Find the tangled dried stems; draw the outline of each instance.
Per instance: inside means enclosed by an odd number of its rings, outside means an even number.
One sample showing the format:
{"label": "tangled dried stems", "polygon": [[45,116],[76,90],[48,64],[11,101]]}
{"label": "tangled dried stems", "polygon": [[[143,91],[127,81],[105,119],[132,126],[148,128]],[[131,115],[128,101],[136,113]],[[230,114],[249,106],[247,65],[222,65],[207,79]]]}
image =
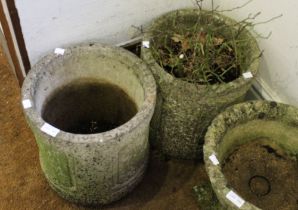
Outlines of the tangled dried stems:
{"label": "tangled dried stems", "polygon": [[[151,42],[151,51],[155,59],[159,64],[163,68],[168,72],[176,77],[189,82],[207,85],[230,82],[239,77],[243,72],[247,71],[253,62],[261,57],[262,53],[257,56],[252,56],[251,47],[251,38],[247,35],[247,31],[251,31],[256,25],[268,23],[282,16],[280,15],[262,22],[255,22],[256,18],[262,13],[250,14],[244,19],[233,23],[229,23],[223,18],[219,14],[223,12],[233,11],[244,7],[253,1],[250,0],[244,4],[228,10],[219,10],[219,6],[215,7],[212,0],[212,11],[203,11],[203,4],[204,0],[194,0],[200,12],[195,17],[182,17],[178,10],[175,15],[166,25],[168,26],[162,29],[154,29],[151,33],[153,36]],[[265,36],[255,33],[255,37],[268,39],[271,33]]]}

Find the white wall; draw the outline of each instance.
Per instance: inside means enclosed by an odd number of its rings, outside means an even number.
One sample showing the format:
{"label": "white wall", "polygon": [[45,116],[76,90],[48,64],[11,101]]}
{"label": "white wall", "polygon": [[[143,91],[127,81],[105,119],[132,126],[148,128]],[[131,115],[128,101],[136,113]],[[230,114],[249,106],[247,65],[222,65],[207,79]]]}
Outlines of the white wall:
{"label": "white wall", "polygon": [[[193,5],[192,0],[78,0],[16,0],[16,5],[19,12],[23,32],[31,63],[33,64],[43,55],[54,48],[63,45],[89,40],[95,40],[107,43],[117,43],[129,40],[135,31],[130,25],[140,25],[145,24],[153,18],[167,11],[182,7],[188,7]],[[283,17],[270,23],[256,27],[256,31],[266,34],[271,31],[274,32],[269,40],[259,40],[260,46],[265,52],[261,65],[260,73],[257,84],[256,84],[265,97],[297,105],[298,107],[298,81],[298,51],[298,0],[255,0],[244,8],[226,14],[238,20],[245,18],[249,13],[262,12],[258,20],[262,21],[283,13]],[[243,4],[247,0],[215,0],[215,4],[220,4],[222,9],[234,7]],[[210,0],[205,0],[209,4]]]}
{"label": "white wall", "polygon": [[[240,20],[246,17],[250,13],[262,12],[257,21],[267,20],[282,13],[283,17],[266,24],[257,26],[255,30],[266,35],[272,30],[272,35],[269,40],[259,39],[260,48],[265,50],[261,65],[260,72],[257,85],[266,98],[270,98],[287,103],[293,104],[298,106],[298,12],[298,1],[294,0],[256,0],[240,10],[236,10],[232,12],[227,12],[226,14],[236,19]],[[222,9],[235,7],[237,5],[241,5],[248,0],[224,0],[226,1],[215,0],[217,4],[222,5]]]}
{"label": "white wall", "polygon": [[[6,16],[8,24],[8,26],[11,32],[12,39],[17,57],[18,57],[20,68],[24,77],[25,77],[25,70],[22,59],[21,58],[20,50],[19,50],[15,34],[14,33],[13,26],[10,18],[8,9],[7,4],[5,0],[0,0],[2,4],[4,12],[5,17]],[[14,72],[15,74],[15,68],[10,55],[9,52],[5,37],[3,33],[2,41],[1,43],[4,50],[8,59],[9,64],[11,65],[12,69]],[[2,25],[1,27],[1,33],[3,30]]]}
{"label": "white wall", "polygon": [[135,31],[130,25],[138,26],[143,24],[166,11],[193,5],[191,0],[50,0],[16,0],[16,6],[18,10],[21,22],[27,48],[29,52],[29,57],[32,64],[36,63],[37,60],[48,51],[58,46],[88,40],[97,40],[106,43],[112,43],[114,44],[129,40]]}

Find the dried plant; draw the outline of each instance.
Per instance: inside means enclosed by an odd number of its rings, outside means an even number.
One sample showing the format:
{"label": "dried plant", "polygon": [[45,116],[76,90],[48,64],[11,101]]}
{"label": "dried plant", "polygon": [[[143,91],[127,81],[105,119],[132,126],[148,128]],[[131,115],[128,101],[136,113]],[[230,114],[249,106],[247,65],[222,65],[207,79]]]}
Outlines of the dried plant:
{"label": "dried plant", "polygon": [[[262,22],[255,22],[256,18],[262,13],[249,14],[245,19],[229,24],[219,14],[223,12],[231,11],[243,8],[253,0],[251,0],[240,6],[227,10],[219,10],[219,7],[215,7],[212,0],[212,11],[203,11],[203,4],[204,0],[194,0],[200,12],[194,17],[184,17],[177,11],[176,15],[169,22],[165,23],[163,30],[154,30],[150,32],[153,36],[151,42],[151,51],[155,59],[159,64],[163,68],[168,72],[176,77],[189,82],[207,85],[230,82],[237,78],[244,72],[248,70],[250,65],[263,54],[261,53],[257,56],[253,57],[250,51],[251,47],[251,38],[247,36],[247,30],[251,31],[256,25],[267,23],[281,16],[281,15]],[[265,38],[269,38],[271,33],[265,36],[256,33],[256,37]]]}

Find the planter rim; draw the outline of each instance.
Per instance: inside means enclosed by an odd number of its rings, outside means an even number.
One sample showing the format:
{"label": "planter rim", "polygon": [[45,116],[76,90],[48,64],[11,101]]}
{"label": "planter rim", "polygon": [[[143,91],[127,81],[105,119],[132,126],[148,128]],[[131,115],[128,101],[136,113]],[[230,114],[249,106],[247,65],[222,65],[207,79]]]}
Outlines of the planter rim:
{"label": "planter rim", "polygon": [[[32,107],[25,109],[23,106],[23,110],[27,119],[34,123],[34,127],[40,130],[42,126],[46,123],[38,112],[34,103],[34,99],[30,93],[34,93],[34,88],[39,76],[40,75],[46,73],[46,66],[59,59],[63,60],[72,56],[72,53],[80,50],[85,51],[88,49],[96,50],[100,51],[104,49],[112,53],[116,53],[117,57],[114,58],[122,57],[133,61],[135,66],[137,66],[142,76],[142,80],[141,84],[144,90],[144,101],[135,116],[125,123],[111,130],[99,133],[91,134],[76,134],[64,131],[58,128],[60,130],[55,138],[63,139],[61,141],[76,143],[86,143],[99,142],[103,143],[111,140],[115,141],[124,134],[129,133],[139,126],[141,121],[151,117],[154,111],[156,99],[156,84],[153,76],[150,70],[144,62],[132,53],[120,47],[113,46],[94,42],[88,42],[67,46],[66,46],[64,55],[58,55],[54,53],[54,50],[39,60],[31,69],[26,77],[22,86],[21,101],[30,100]],[[44,135],[51,136],[41,131],[40,132]],[[105,52],[103,52],[104,56]]]}
{"label": "planter rim", "polygon": [[[155,60],[152,54],[150,49],[142,47],[142,54],[144,54],[143,58],[148,64],[152,68],[158,69],[163,77],[167,78],[171,81],[180,83],[183,85],[191,85],[199,87],[206,87],[211,88],[214,92],[219,94],[228,90],[234,89],[236,87],[240,87],[252,82],[256,76],[258,72],[260,62],[259,59],[255,59],[248,70],[253,74],[252,78],[245,79],[242,75],[231,82],[218,84],[214,84],[209,86],[207,85],[202,85],[195,83],[190,83],[179,78],[177,78],[165,71]],[[162,23],[164,19],[166,19],[171,16],[179,12],[180,15],[197,14],[201,12],[207,13],[211,11],[204,10],[200,11],[199,9],[193,8],[185,8],[183,9],[178,9],[167,13],[153,20],[146,31],[144,32],[143,37],[143,41],[150,41],[152,37],[152,33],[151,30],[158,27],[160,23]],[[251,47],[254,51],[252,57],[256,57],[260,55],[261,51],[254,36],[247,30],[244,31],[253,43]],[[214,12],[214,16],[222,19],[226,22],[235,23],[235,20],[222,14]]]}
{"label": "planter rim", "polygon": [[[205,136],[205,142],[203,148],[205,168],[212,186],[216,194],[221,193],[219,194],[225,195],[233,189],[233,188],[228,187],[227,181],[222,171],[221,163],[217,164],[213,163],[214,159],[212,160],[209,158],[213,155],[217,156],[217,152],[218,142],[220,138],[225,135],[226,130],[229,126],[226,122],[227,116],[228,118],[230,113],[235,114],[236,118],[236,123],[238,119],[241,121],[247,119],[251,116],[251,113],[245,113],[244,116],[238,114],[239,110],[244,110],[246,105],[249,105],[251,109],[251,107],[268,107],[270,111],[270,109],[276,109],[274,108],[285,110],[290,109],[292,110],[297,108],[290,105],[276,102],[275,101],[255,100],[237,104],[228,108],[220,114],[214,119],[209,127],[207,132]],[[250,202],[246,201],[241,209],[245,209],[262,210]],[[298,111],[296,110],[294,115],[292,119],[298,119]],[[259,114],[258,110],[253,112],[255,112]],[[284,117],[282,116],[278,116],[277,119],[279,119],[278,117]]]}

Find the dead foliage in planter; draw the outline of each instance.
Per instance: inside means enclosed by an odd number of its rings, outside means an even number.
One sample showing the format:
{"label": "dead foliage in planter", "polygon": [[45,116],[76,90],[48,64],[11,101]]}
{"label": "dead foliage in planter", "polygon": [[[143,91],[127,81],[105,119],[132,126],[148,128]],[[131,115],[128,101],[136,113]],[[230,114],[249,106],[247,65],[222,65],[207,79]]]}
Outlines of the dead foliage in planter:
{"label": "dead foliage in planter", "polygon": [[[214,84],[227,83],[236,79],[245,72],[249,70],[250,65],[257,59],[261,57],[262,53],[254,57],[255,50],[251,47],[254,41],[248,34],[248,30],[260,23],[254,23],[254,19],[261,14],[250,15],[243,20],[237,22],[229,21],[229,19],[220,15],[220,11],[216,8],[211,11],[206,11],[202,10],[202,1],[197,1],[199,12],[184,14],[178,10],[175,15],[161,23],[158,28],[154,28],[151,32],[152,36],[150,49],[153,56],[160,66],[169,73],[176,77],[192,83],[196,83],[202,85],[210,85]],[[268,38],[271,34],[265,37],[256,34],[257,37]],[[279,16],[261,23],[268,22],[281,16]],[[234,8],[239,9],[240,7]]]}

